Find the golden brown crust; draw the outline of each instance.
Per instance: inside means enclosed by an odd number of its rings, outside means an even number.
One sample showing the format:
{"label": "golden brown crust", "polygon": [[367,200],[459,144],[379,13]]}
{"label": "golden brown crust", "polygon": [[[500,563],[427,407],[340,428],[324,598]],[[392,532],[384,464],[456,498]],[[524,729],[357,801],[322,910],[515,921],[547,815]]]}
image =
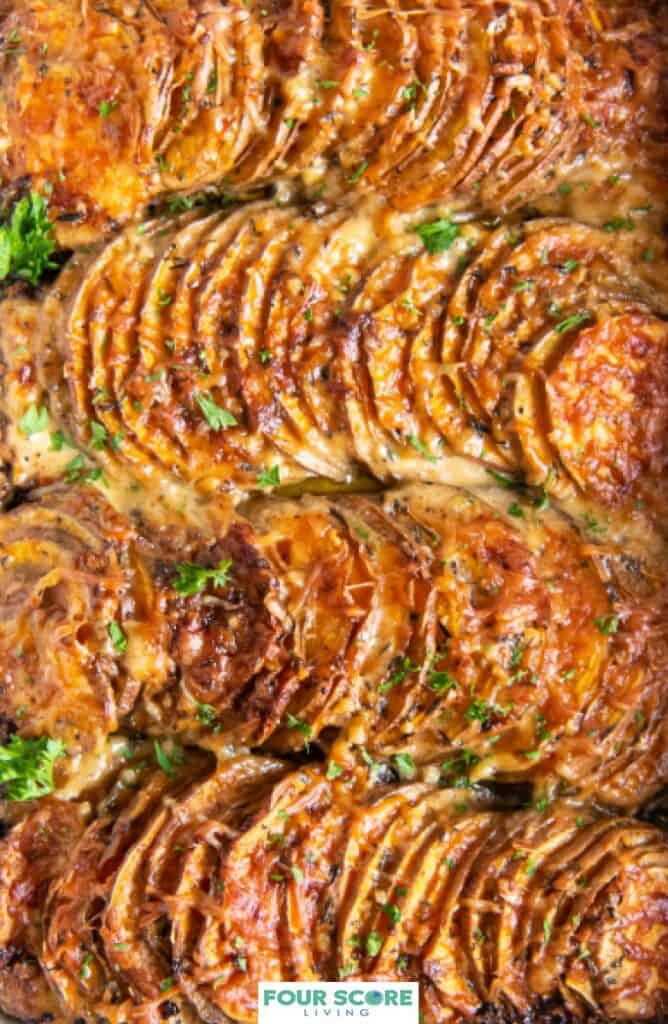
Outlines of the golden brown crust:
{"label": "golden brown crust", "polygon": [[[440,1024],[465,1020],[492,1004],[539,1021],[542,1007],[558,1000],[574,1018],[599,1015],[615,1021],[651,1021],[665,1012],[668,847],[661,831],[629,819],[607,817],[583,805],[556,802],[542,812],[498,813],[473,802],[464,810],[460,792],[417,783],[391,787],[369,784],[361,771],[345,772],[334,781],[316,767],[285,775],[278,763],[243,757],[222,763],[214,774],[178,794],[152,812],[141,794],[118,817],[117,840],[103,840],[94,874],[104,874],[104,884],[91,885],[87,870],[77,871],[108,825],[93,822],[76,848],[73,865],[52,886],[44,913],[45,942],[39,956],[59,994],[62,1017],[103,1015],[114,1021],[133,1016],[157,1022],[167,1001],[188,1019],[254,1022],[258,979],[389,979],[420,981],[423,1019]],[[82,917],[77,908],[82,897],[90,907]]]}
{"label": "golden brown crust", "polygon": [[[142,563],[137,534],[129,522],[117,514],[92,488],[52,491],[40,500],[25,503],[3,516],[0,525],[0,574],[2,581],[2,619],[0,630],[2,653],[2,685],[0,711],[7,735],[17,732],[26,737],[49,735],[64,738],[71,755],[95,752],[131,709],[143,682],[164,675],[165,621],[146,566]],[[120,630],[114,644],[112,630]]]}
{"label": "golden brown crust", "polygon": [[42,916],[49,884],[66,869],[71,851],[83,831],[84,819],[81,807],[48,798],[30,809],[27,817],[6,834],[5,826],[0,844],[0,921],[0,1011],[22,1019],[58,1014],[60,1007],[38,963],[43,933]]}
{"label": "golden brown crust", "polygon": [[[57,491],[8,513],[0,522],[4,548],[3,713],[8,732],[65,739],[70,757],[101,753],[111,732],[131,726],[157,736],[184,732],[220,749],[229,742],[297,752],[317,741],[327,749],[336,729],[350,747],[343,759],[370,756],[389,767],[397,755],[409,754],[420,764],[443,763],[443,780],[460,783],[535,780],[546,791],[559,780],[616,807],[635,808],[663,784],[666,698],[665,571],[647,556],[632,559],[612,541],[593,543],[560,514],[499,490],[475,493],[422,484],[374,496],[258,501],[219,538],[193,539],[175,555],[174,546],[140,541],[131,525],[88,488]],[[193,591],[178,584],[184,556],[203,577]],[[57,770],[62,777],[78,770],[78,762],[63,761]],[[211,574],[223,564],[224,580],[212,581]]]}
{"label": "golden brown crust", "polygon": [[512,206],[545,191],[551,175],[584,150],[605,155],[631,148],[659,173],[665,154],[665,109],[660,68],[661,22],[624,1],[612,6],[592,0],[514,2],[502,10],[489,0],[460,0],[449,4],[412,0],[295,3],[291,0],[215,3],[211,0],[166,0],[129,7],[118,0],[99,6],[70,1],[6,3],[1,21],[3,90],[0,117],[3,184],[11,191],[21,184],[48,185],[61,236],[82,240],[130,216],[165,191],[199,188],[228,180],[241,185],[282,174],[317,179],[333,169],[343,189],[379,188],[409,209],[453,193],[497,205]]}
{"label": "golden brown crust", "polygon": [[[45,194],[60,245],[81,246],[46,290],[18,280],[4,290],[0,310],[0,757],[0,1012],[36,1024],[256,1024],[259,980],[417,980],[423,1024],[664,1024],[668,1017],[668,849],[661,802],[668,775],[668,447],[667,6],[655,0],[79,0],[0,0],[0,192],[3,208],[30,189]],[[0,233],[0,272],[6,277],[19,247],[7,224]]]}
{"label": "golden brown crust", "polygon": [[189,493],[206,500],[319,476],[342,481],[355,475],[360,466],[380,480],[484,481],[486,466],[575,504],[583,498],[631,521],[663,524],[666,500],[668,413],[663,385],[668,357],[665,243],[628,218],[599,228],[560,218],[541,218],[490,232],[478,225],[451,226],[453,243],[444,253],[430,253],[419,239],[414,221],[399,225],[378,208],[316,216],[262,202],[228,214],[186,215],[168,232],[161,219],[128,231],[90,256],[73,259],[39,309],[39,327],[22,357],[13,356],[11,331],[5,335],[7,369],[4,399],[7,447],[17,484],[40,481],[63,471],[62,451],[54,458],[49,433],[27,439],[21,435],[20,418],[33,403],[50,410],[52,421],[89,454],[78,474],[99,463],[111,481]]}

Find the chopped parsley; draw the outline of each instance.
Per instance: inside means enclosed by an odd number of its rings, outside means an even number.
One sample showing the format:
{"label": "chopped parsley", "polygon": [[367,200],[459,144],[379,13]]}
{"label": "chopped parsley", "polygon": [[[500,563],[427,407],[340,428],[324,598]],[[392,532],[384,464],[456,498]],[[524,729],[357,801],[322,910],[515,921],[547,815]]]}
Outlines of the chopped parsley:
{"label": "chopped parsley", "polygon": [[216,589],[228,585],[232,564],[231,560],[223,559],[216,568],[209,568],[186,562],[176,564],[177,574],[172,583],[175,591],[182,596],[191,596],[201,592],[205,589],[206,584],[210,581]]}
{"label": "chopped parsley", "polygon": [[104,119],[108,118],[118,106],[118,100],[105,100],[100,102],[98,109],[99,116]]}
{"label": "chopped parsley", "polygon": [[65,755],[65,747],[62,740],[46,737],[26,739],[14,734],[5,745],[0,745],[0,784],[5,798],[14,801],[19,801],[35,799],[52,793],[54,789],[53,770],[55,761]]}
{"label": "chopped parsley", "polygon": [[90,421],[90,430],[92,439],[91,446],[94,450],[102,450],[104,447],[108,436],[106,428],[102,423],[95,421]]}
{"label": "chopped parsley", "polygon": [[49,415],[48,410],[44,407],[38,407],[33,404],[28,409],[24,415],[20,418],[18,426],[20,431],[26,436],[30,437],[34,434],[42,432],[47,428],[49,420]]}
{"label": "chopped parsley", "polygon": [[475,698],[467,707],[464,717],[469,721],[478,721],[484,726],[488,725],[490,720],[493,716],[506,714],[505,710],[481,698]]}
{"label": "chopped parsley", "polygon": [[328,763],[326,775],[327,780],[332,781],[341,776],[344,772],[344,768],[333,760]]}
{"label": "chopped parsley", "polygon": [[214,430],[219,430],[231,427],[236,426],[238,422],[235,416],[228,411],[220,407],[208,393],[200,393],[196,398],[197,403],[209,426]]}
{"label": "chopped parsley", "polygon": [[53,226],[48,217],[46,201],[37,193],[32,192],[15,205],[9,223],[0,226],[0,280],[4,280],[8,277],[16,277],[36,285],[46,270],[55,268],[56,264],[51,258],[56,249]]}
{"label": "chopped parsley", "polygon": [[91,968],[90,966],[94,959],[93,953],[86,953],[82,961],[82,965],[79,972],[81,979],[85,981],[89,980],[91,976]]}
{"label": "chopped parsley", "polygon": [[430,687],[437,693],[444,693],[454,689],[458,688],[458,682],[446,671],[435,670],[434,668],[429,668],[427,676],[427,680]]}
{"label": "chopped parsley", "polygon": [[409,444],[424,458],[431,463],[435,463],[438,461],[438,457],[432,454],[422,440],[415,435],[408,435],[407,439]]}
{"label": "chopped parsley", "polygon": [[68,483],[87,482],[94,482],[99,480],[106,484],[101,468],[88,465],[82,453],[79,453],[64,466],[65,478]]}
{"label": "chopped parsley", "polygon": [[197,718],[203,725],[214,726],[217,720],[216,710],[211,704],[197,702]]}
{"label": "chopped parsley", "polygon": [[556,324],[555,329],[556,333],[561,334],[571,331],[586,323],[590,322],[593,318],[591,313],[587,311],[580,311],[568,317]]}
{"label": "chopped parsley", "polygon": [[511,671],[516,670],[520,665],[525,646],[522,636],[517,636],[514,638],[509,667]]}
{"label": "chopped parsley", "polygon": [[65,446],[70,447],[75,447],[73,443],[66,436],[62,430],[57,430],[51,434],[51,451],[61,451]]}
{"label": "chopped parsley", "polygon": [[361,178],[368,167],[368,163],[364,160],[350,176],[347,180],[352,184],[358,183]]}
{"label": "chopped parsley", "polygon": [[416,768],[414,761],[411,755],[403,753],[394,755],[394,759],[400,778],[405,779],[411,779],[415,776]]}
{"label": "chopped parsley", "polygon": [[161,770],[170,778],[174,778],[176,774],[176,768],[184,763],[184,753],[181,747],[173,742],[168,753],[156,738],[153,744],[156,761]]}
{"label": "chopped parsley", "polygon": [[606,636],[616,634],[619,627],[619,620],[617,616],[613,614],[612,615],[596,617],[594,622],[601,634],[606,635]]}
{"label": "chopped parsley", "polygon": [[469,769],[479,763],[480,758],[474,751],[465,747],[457,751],[456,756],[447,760],[441,764],[441,772],[452,778],[450,784],[456,787],[469,786]]}
{"label": "chopped parsley", "polygon": [[584,528],[592,533],[604,533],[607,528],[605,525],[600,524],[598,520],[589,512],[585,512],[582,517]]}
{"label": "chopped parsley", "polygon": [[446,217],[418,225],[413,229],[420,237],[425,248],[431,255],[447,251],[453,244],[459,235],[459,229],[456,223]]}
{"label": "chopped parsley", "polygon": [[507,489],[517,489],[523,486],[521,481],[511,477],[492,469],[486,468],[485,471],[499,485]]}
{"label": "chopped parsley", "polygon": [[381,910],[389,919],[393,923],[399,923],[402,918],[401,910],[395,903],[387,903],[382,906]]}
{"label": "chopped parsley", "polygon": [[404,682],[408,675],[418,671],[420,666],[413,662],[407,657],[394,660],[391,673],[388,679],[379,686],[379,692],[384,693]]}
{"label": "chopped parsley", "polygon": [[612,233],[620,231],[632,231],[635,227],[634,221],[630,218],[616,217],[606,222],[603,226],[605,231],[609,233]]}
{"label": "chopped parsley", "polygon": [[365,944],[366,951],[369,956],[373,957],[377,956],[381,949],[383,944],[383,937],[378,931],[370,931],[366,937]]}
{"label": "chopped parsley", "polygon": [[271,469],[261,471],[257,476],[257,483],[260,488],[271,488],[280,485],[280,469],[278,465],[274,465]]}
{"label": "chopped parsley", "polygon": [[289,729],[295,729],[300,732],[305,739],[304,745],[308,750],[309,744],[309,740],[312,734],[312,727],[303,719],[290,713],[286,713],[285,724]]}
{"label": "chopped parsley", "polygon": [[121,627],[116,621],[108,622],[107,628],[107,632],[112,643],[115,649],[118,653],[124,653],[127,649],[127,638]]}

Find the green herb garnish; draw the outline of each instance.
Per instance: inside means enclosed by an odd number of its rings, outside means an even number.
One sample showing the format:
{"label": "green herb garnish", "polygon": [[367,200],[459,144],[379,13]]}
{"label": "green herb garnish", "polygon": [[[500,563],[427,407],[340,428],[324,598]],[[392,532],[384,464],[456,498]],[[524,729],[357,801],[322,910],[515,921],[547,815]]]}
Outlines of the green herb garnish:
{"label": "green herb garnish", "polygon": [[591,321],[593,318],[591,313],[587,311],[583,311],[574,314],[564,319],[555,326],[555,331],[559,334],[563,334],[575,329],[584,324]]}
{"label": "green herb garnish", "polygon": [[186,562],[176,564],[177,575],[172,582],[175,591],[182,596],[191,596],[201,592],[205,589],[207,582],[211,582],[216,589],[225,586],[229,583],[232,561],[223,559],[216,568],[209,568]]}
{"label": "green herb garnish", "polygon": [[411,779],[415,776],[416,768],[414,761],[411,755],[403,753],[394,755],[394,759],[399,775],[403,779]]}
{"label": "green herb garnish", "polygon": [[417,225],[414,229],[421,239],[426,250],[431,254],[441,253],[449,249],[457,238],[459,234],[459,229],[456,223],[447,217]]}
{"label": "green herb garnish", "polygon": [[33,404],[28,409],[24,415],[20,418],[18,426],[20,431],[26,436],[30,437],[34,434],[42,432],[47,428],[49,420],[49,415],[48,410],[44,407],[38,407]]}
{"label": "green herb garnish", "polygon": [[421,439],[414,435],[408,435],[407,440],[410,445],[424,458],[431,463],[435,463],[438,461],[438,457],[432,454]]}
{"label": "green herb garnish", "polygon": [[46,737],[31,739],[26,739],[14,734],[7,744],[0,746],[0,783],[3,787],[5,798],[14,801],[32,800],[50,794],[54,790],[53,769],[55,761],[65,755],[65,747],[62,740]]}
{"label": "green herb garnish", "polygon": [[209,426],[214,430],[219,430],[235,426],[239,423],[233,414],[217,405],[209,393],[200,393],[196,399],[197,403]]}
{"label": "green herb garnish", "polygon": [[274,465],[271,469],[261,471],[257,476],[257,483],[260,488],[271,488],[280,485],[280,469],[278,465]]}
{"label": "green herb garnish", "polygon": [[170,748],[169,754],[157,739],[153,744],[156,761],[161,770],[169,777],[172,778],[176,776],[176,768],[184,762],[184,753],[181,747],[173,743]]}
{"label": "green herb garnish", "polygon": [[594,618],[594,622],[601,634],[606,635],[606,636],[616,634],[619,627],[619,620],[617,616],[613,614],[606,616],[602,616]]}
{"label": "green herb garnish", "polygon": [[127,639],[120,625],[117,622],[113,621],[107,624],[107,631],[110,639],[116,651],[123,654],[127,649]]}
{"label": "green herb garnish", "polygon": [[46,201],[37,193],[31,192],[29,196],[23,198],[15,205],[9,223],[0,226],[0,281],[10,276],[25,280],[35,286],[38,282],[45,270],[56,268],[56,264],[51,258],[56,249],[56,244],[52,224],[48,218]]}

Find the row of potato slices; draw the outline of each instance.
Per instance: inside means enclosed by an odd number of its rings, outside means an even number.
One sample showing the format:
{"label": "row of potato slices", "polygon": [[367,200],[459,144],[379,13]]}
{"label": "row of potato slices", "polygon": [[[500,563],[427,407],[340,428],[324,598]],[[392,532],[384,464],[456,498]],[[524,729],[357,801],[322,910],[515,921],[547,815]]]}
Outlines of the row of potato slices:
{"label": "row of potato slices", "polygon": [[[634,159],[649,155],[653,137],[661,134],[657,69],[661,54],[656,25],[629,4],[520,2],[513,0],[501,12],[491,0],[435,4],[420,0],[365,0],[270,4],[234,0],[224,5],[192,0],[143,5],[119,18],[118,2],[82,12],[75,0],[59,0],[51,5],[9,4],[3,35],[21,40],[20,61],[9,46],[4,57],[6,86],[0,120],[6,125],[5,178],[13,181],[42,171],[52,184],[51,205],[68,213],[86,202],[122,221],[152,195],[227,181],[241,185],[282,174],[316,174],[335,162],[347,187],[375,187],[412,208],[460,189],[487,204],[507,203],[546,191],[558,159],[574,156],[577,148],[604,151],[630,137],[635,144]],[[53,129],[52,110],[59,110],[58,130]],[[108,59],[100,72],[100,52]],[[641,37],[642,47],[628,45]]]}
{"label": "row of potato slices", "polygon": [[184,779],[144,770],[139,788],[116,797],[85,829],[73,806],[47,800],[16,826],[0,846],[0,901],[4,938],[29,950],[46,976],[32,962],[22,976],[17,964],[0,967],[0,1004],[7,1012],[34,1018],[46,1010],[61,1019],[160,1020],[170,1016],[219,1022],[255,1022],[258,980],[372,980],[376,978],[419,981],[424,1020],[441,1024],[470,1017],[481,1004],[506,1002],[523,1013],[541,997],[560,997],[571,1011],[598,1010],[609,1020],[659,1020],[665,1009],[667,977],[665,895],[668,878],[668,845],[661,831],[635,820],[603,816],[587,807],[558,802],[545,811],[499,813],[474,803],[461,807],[461,792],[422,785],[372,786],[344,773],[335,778],[321,766],[286,773],[279,762],[247,757],[220,762],[213,774],[183,789]]}
{"label": "row of potato slices", "polygon": [[[160,220],[126,232],[91,256],[75,256],[44,303],[33,354],[16,346],[13,331],[5,331],[12,369],[5,386],[20,394],[9,413],[25,413],[26,395],[48,404],[54,419],[116,479],[132,474],[154,487],[157,479],[175,478],[205,494],[286,484],[312,474],[344,481],[360,465],[381,480],[421,479],[444,482],[483,475],[482,464],[522,478],[564,498],[583,494],[613,508],[660,519],[666,500],[668,334],[665,245],[627,222],[598,229],[566,220],[540,219],[490,233],[475,223],[458,227],[440,218],[399,231],[379,212],[313,215],[260,203],[231,213],[185,218],[176,228]],[[429,252],[414,228],[448,234],[447,252]],[[49,434],[45,431],[36,442],[48,462]],[[43,397],[36,397],[34,359],[39,363]],[[15,417],[13,437],[23,439]]]}
{"label": "row of potato slices", "polygon": [[260,501],[219,540],[148,542],[93,489],[53,490],[0,518],[1,661],[0,713],[23,737],[47,735],[64,739],[70,757],[56,765],[64,781],[120,727],[192,735],[216,748],[231,742],[295,752],[319,740],[327,750],[335,729],[344,729],[360,756],[394,764],[443,763],[443,779],[455,782],[532,779],[546,788],[556,780],[588,790],[614,806],[635,808],[665,782],[666,705],[665,576],[659,563],[586,538],[562,515],[494,489],[478,494],[422,484],[377,496]]}

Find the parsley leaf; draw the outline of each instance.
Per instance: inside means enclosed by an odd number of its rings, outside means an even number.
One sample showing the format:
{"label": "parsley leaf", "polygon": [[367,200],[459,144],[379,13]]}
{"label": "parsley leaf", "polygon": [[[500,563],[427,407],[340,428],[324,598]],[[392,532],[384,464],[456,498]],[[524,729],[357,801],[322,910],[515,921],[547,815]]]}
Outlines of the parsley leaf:
{"label": "parsley leaf", "polygon": [[118,106],[118,100],[104,100],[99,103],[98,110],[99,116],[104,119],[110,116]]}
{"label": "parsley leaf", "polygon": [[483,727],[488,725],[490,718],[494,716],[503,716],[508,713],[500,707],[493,704],[486,700],[479,698],[475,698],[467,707],[464,717],[469,721],[479,721]]}
{"label": "parsley leaf", "polygon": [[290,713],[286,713],[285,724],[289,729],[297,729],[305,738],[305,746],[308,750],[309,744],[309,739],[312,734],[312,728],[306,721]]}
{"label": "parsley leaf", "polygon": [[101,481],[103,485],[108,486],[107,482],[103,475],[101,468],[89,465],[84,458],[83,454],[79,453],[68,462],[64,468],[65,478],[68,483],[89,482]]}
{"label": "parsley leaf", "polygon": [[443,693],[458,688],[458,682],[446,671],[437,670],[433,668],[429,668],[427,678],[428,683],[431,689],[438,693]]}
{"label": "parsley leaf", "polygon": [[522,481],[506,475],[492,469],[486,468],[485,472],[498,484],[502,487],[512,490],[521,488],[523,486]]}
{"label": "parsley leaf", "polygon": [[386,903],[381,908],[382,912],[387,916],[392,923],[397,923],[401,921],[402,917],[400,908],[395,903]]}
{"label": "parsley leaf", "polygon": [[200,722],[205,725],[211,726],[216,724],[217,716],[215,707],[206,703],[197,703],[197,717]]}
{"label": "parsley leaf", "polygon": [[380,684],[379,689],[381,693],[387,692],[396,686],[404,682],[408,675],[413,673],[419,670],[419,665],[413,663],[409,657],[402,657],[404,658],[394,659],[390,676],[386,681]]}
{"label": "parsley leaf", "polygon": [[34,799],[50,794],[54,790],[53,770],[54,762],[65,755],[65,747],[62,740],[45,737],[27,740],[14,734],[7,744],[0,747],[0,783],[5,790],[6,799],[17,801]]}
{"label": "parsley leaf", "polygon": [[46,201],[37,193],[31,192],[29,196],[23,198],[14,207],[10,222],[0,227],[0,281],[10,276],[17,277],[36,285],[45,270],[55,268],[57,264],[51,258],[56,249],[56,245],[52,224],[48,218]]}
{"label": "parsley leaf", "polygon": [[238,422],[236,418],[233,414],[217,405],[210,394],[200,393],[196,399],[197,403],[209,426],[214,430],[220,430],[229,427],[237,426]]}
{"label": "parsley leaf", "polygon": [[587,311],[583,311],[574,314],[564,319],[555,326],[556,333],[561,334],[566,333],[577,328],[593,319],[592,314]]}
{"label": "parsley leaf", "polygon": [[348,181],[352,184],[358,183],[361,178],[366,170],[368,166],[367,162],[363,161],[351,175],[349,176]]}
{"label": "parsley leaf", "polygon": [[110,639],[116,651],[123,654],[127,649],[127,638],[119,624],[115,621],[110,621],[107,626],[107,631]]}
{"label": "parsley leaf", "polygon": [[212,582],[213,586],[217,588],[225,586],[229,583],[229,574],[232,567],[232,560],[221,560],[217,568],[209,568],[186,562],[176,564],[177,574],[172,583],[176,592],[183,596],[191,596],[203,591],[208,581]]}
{"label": "parsley leaf", "polygon": [[24,415],[20,418],[18,426],[21,433],[29,437],[46,429],[49,421],[49,415],[48,410],[44,407],[38,407],[33,404],[28,409]]}
{"label": "parsley leaf", "polygon": [[166,775],[171,778],[175,777],[176,773],[176,767],[184,763],[184,754],[182,748],[173,742],[168,753],[158,740],[153,740],[154,751],[157,764]]}
{"label": "parsley leaf", "polygon": [[615,615],[611,615],[607,616],[602,616],[594,618],[594,622],[601,634],[606,636],[616,634],[619,627],[619,618]]}
{"label": "parsley leaf", "polygon": [[410,754],[400,753],[393,756],[400,778],[405,779],[411,779],[415,776],[416,768],[413,758]]}
{"label": "parsley leaf", "polygon": [[91,448],[95,450],[102,450],[104,447],[108,436],[106,428],[103,424],[97,421],[90,421],[91,443]]}
{"label": "parsley leaf", "polygon": [[280,484],[280,469],[278,465],[274,465],[271,469],[261,471],[257,476],[257,483],[260,488],[269,488],[281,485]]}
{"label": "parsley leaf", "polygon": [[432,454],[424,443],[416,435],[408,435],[407,439],[409,444],[424,458],[431,463],[435,463],[438,461],[438,457]]}
{"label": "parsley leaf", "polygon": [[55,451],[62,451],[65,446],[72,448],[76,447],[71,440],[66,436],[62,430],[57,430],[51,434],[51,445],[50,450]]}
{"label": "parsley leaf", "polygon": [[459,234],[459,227],[449,218],[443,218],[417,225],[414,230],[420,237],[426,250],[431,254],[441,253],[449,249],[457,238]]}
{"label": "parsley leaf", "polygon": [[635,224],[631,218],[627,218],[617,217],[618,218],[613,218],[604,224],[604,230],[609,233],[625,230],[630,231],[634,230]]}

